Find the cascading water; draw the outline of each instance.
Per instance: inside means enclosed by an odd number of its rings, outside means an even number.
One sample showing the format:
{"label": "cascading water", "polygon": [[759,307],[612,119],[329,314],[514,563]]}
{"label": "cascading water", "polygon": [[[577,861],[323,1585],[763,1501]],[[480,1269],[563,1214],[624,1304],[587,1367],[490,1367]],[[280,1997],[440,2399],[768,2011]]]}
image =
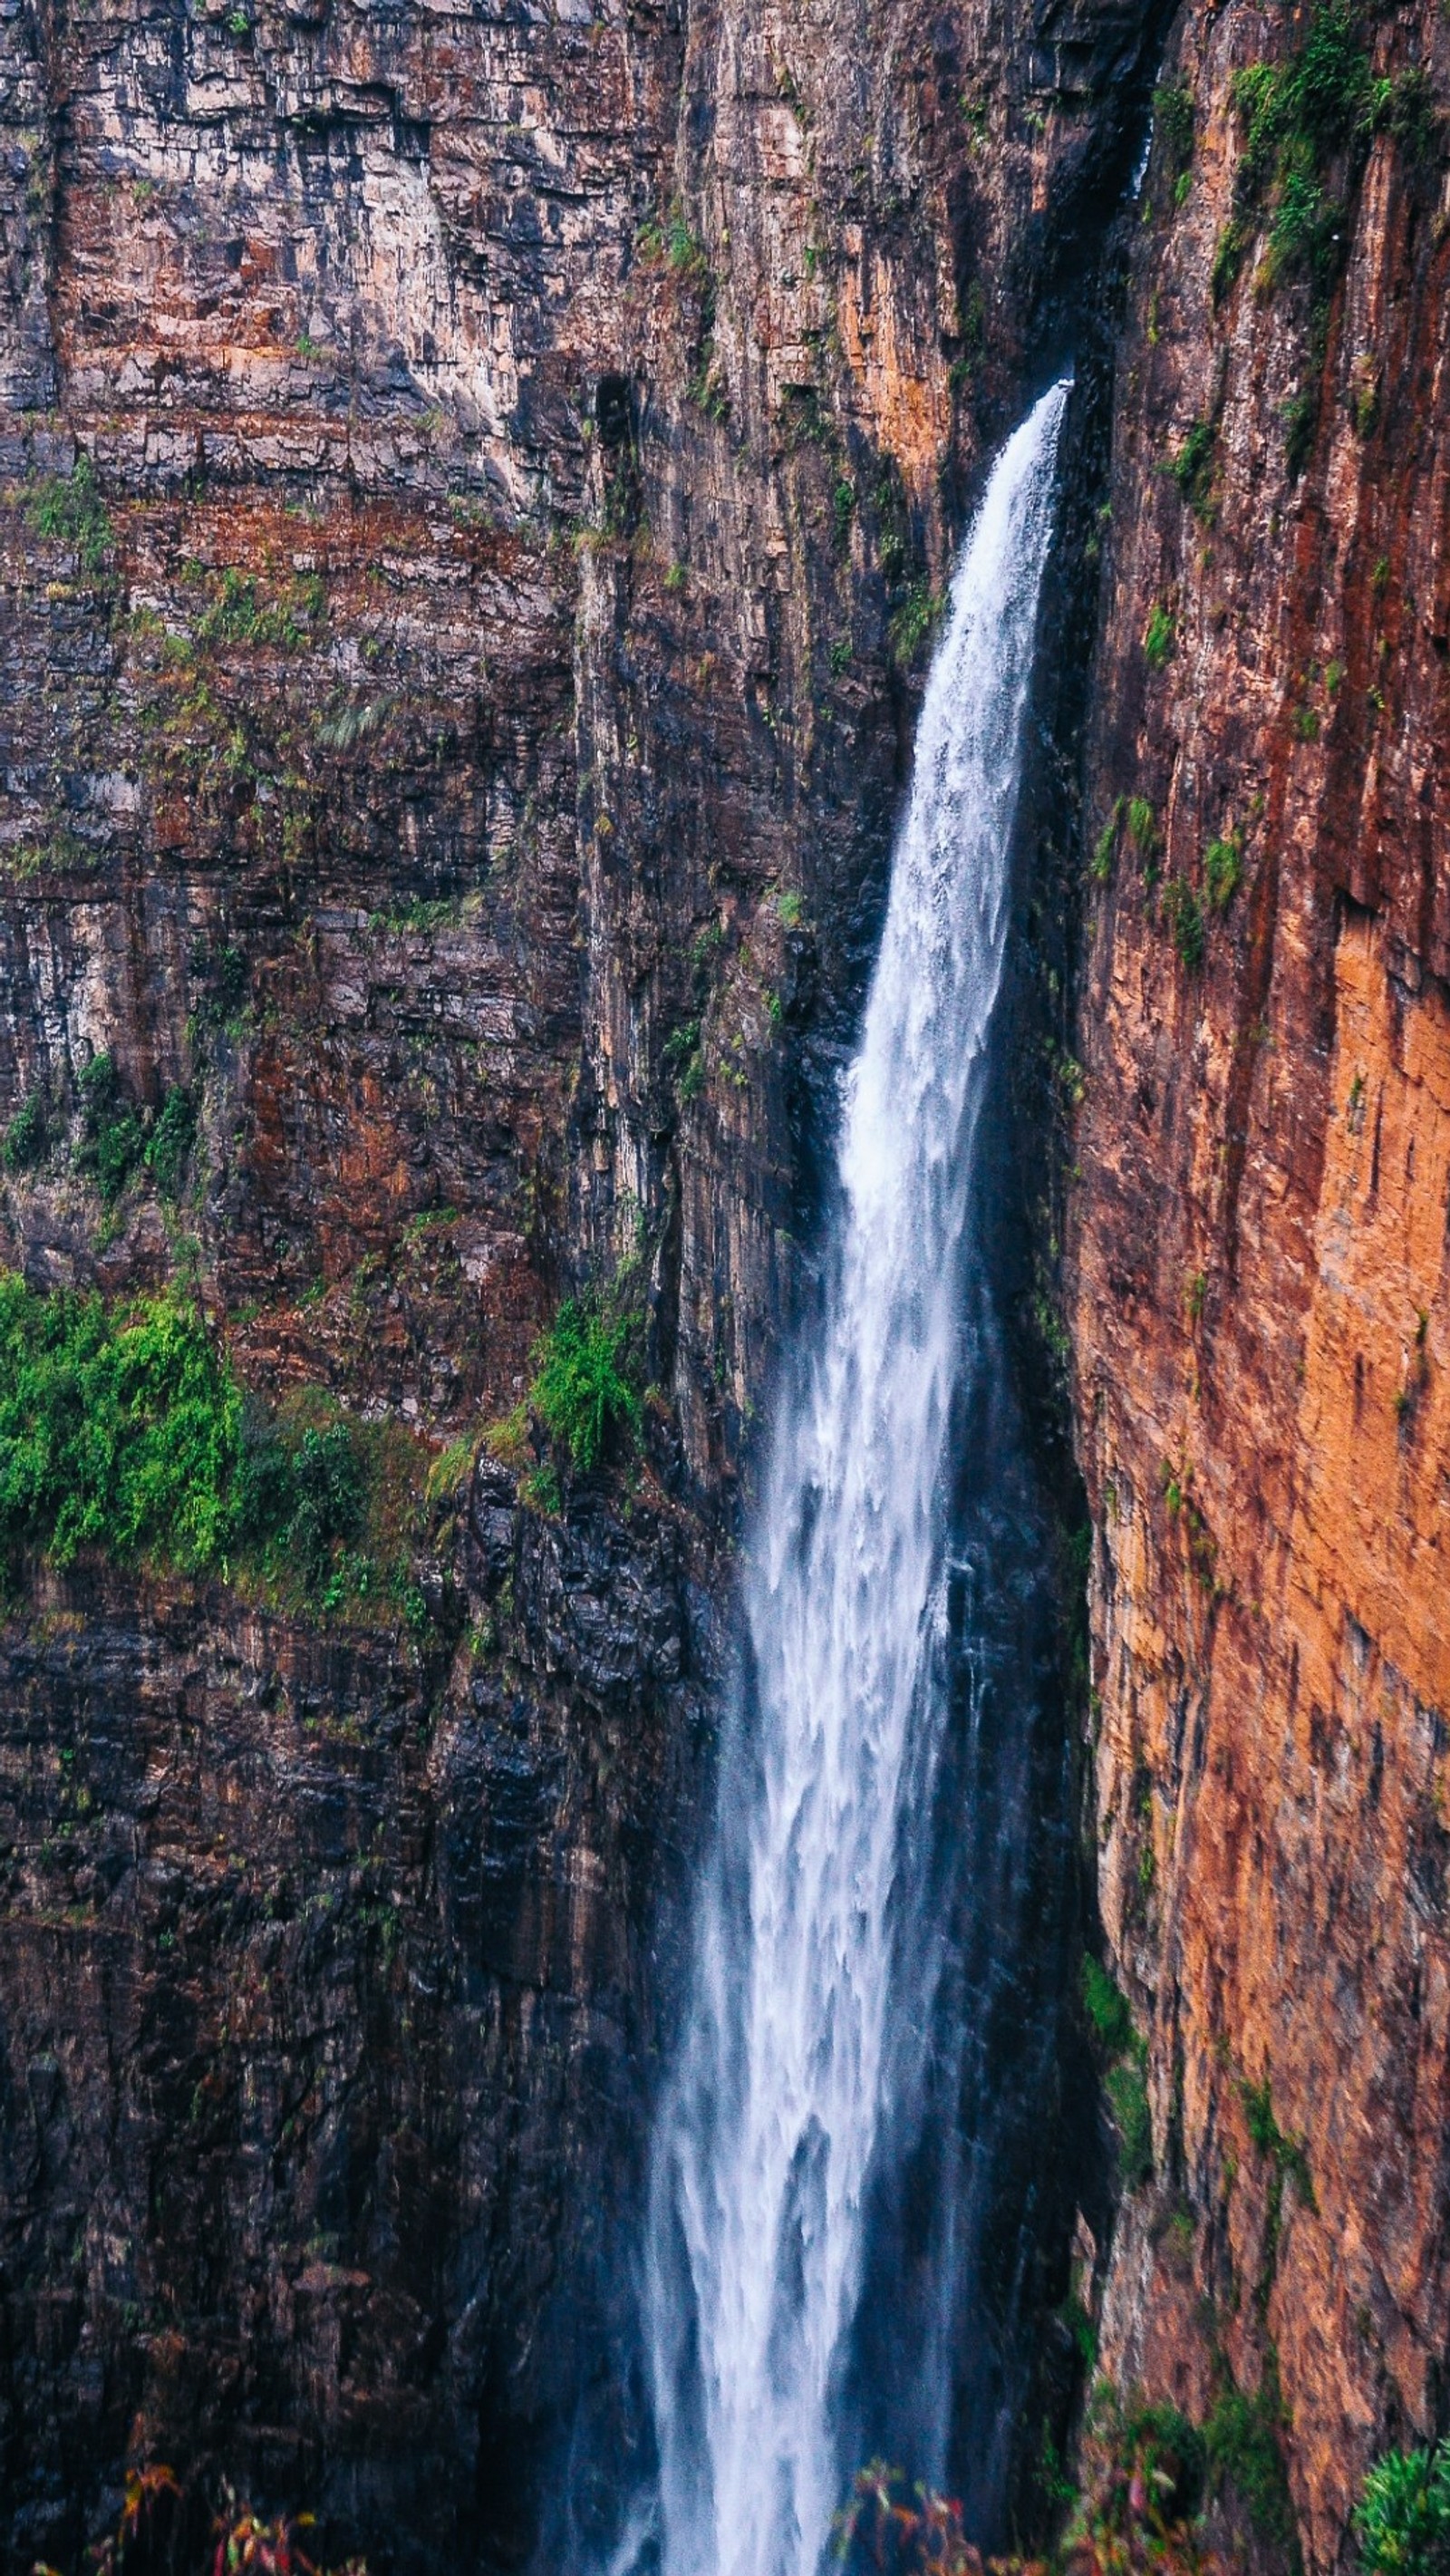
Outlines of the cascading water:
{"label": "cascading water", "polygon": [[822,1316],[785,1374],[745,1589],[745,1675],[722,1766],[719,1825],[699,1904],[693,1991],[681,2051],[655,2132],[645,2308],[660,2468],[658,2534],[665,2576],[814,2576],[849,2463],[838,2455],[853,2324],[867,2274],[872,2196],[919,2126],[945,1937],[926,1853],[946,1701],[941,1644],[950,1620],[953,1423],[962,1421],[963,1379],[992,1365],[975,1310],[970,1203],[1009,909],[1009,865],[1038,600],[1051,529],[1054,461],[1067,384],[1046,394],[1000,455],[963,555],[922,710],[911,796],[895,854],[883,939],[846,1093],[838,1159],[839,1211]]}

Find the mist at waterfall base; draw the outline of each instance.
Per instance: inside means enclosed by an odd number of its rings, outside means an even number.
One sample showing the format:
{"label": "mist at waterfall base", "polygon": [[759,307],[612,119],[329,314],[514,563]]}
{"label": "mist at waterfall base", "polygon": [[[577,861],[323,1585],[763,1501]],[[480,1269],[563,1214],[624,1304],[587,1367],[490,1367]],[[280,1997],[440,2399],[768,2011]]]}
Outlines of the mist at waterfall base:
{"label": "mist at waterfall base", "polygon": [[1062,1918],[1063,1758],[1055,1710],[1055,1597],[985,1258],[997,1011],[1012,904],[1011,861],[1040,590],[1053,525],[1055,452],[1069,387],[1055,385],[1001,452],[965,546],[922,706],[908,808],[896,841],[882,942],[842,1103],[836,1199],[819,1307],[783,1366],[759,1505],[747,1538],[740,1679],[723,1727],[716,1831],[696,1895],[692,1987],[654,2138],[642,2293],[658,2478],[626,2549],[674,2576],[815,2576],[853,2467],[880,2453],[934,2484],[950,2476],[977,2537],[999,2539],[1025,2371],[1016,2327],[1031,2296],[1038,2141],[1053,2112],[1053,1928]]}

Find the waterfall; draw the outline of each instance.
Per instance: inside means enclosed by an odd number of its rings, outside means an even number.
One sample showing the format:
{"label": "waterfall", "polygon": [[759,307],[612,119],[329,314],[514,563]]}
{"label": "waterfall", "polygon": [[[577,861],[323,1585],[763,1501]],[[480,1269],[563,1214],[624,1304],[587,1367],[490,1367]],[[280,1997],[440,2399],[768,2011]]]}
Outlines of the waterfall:
{"label": "waterfall", "polygon": [[842,1106],[836,1222],[821,1313],[785,1367],[745,1580],[743,1677],[722,1757],[718,1827],[698,1898],[693,1983],[678,2059],[658,2115],[652,2162],[644,2302],[660,2468],[658,2533],[665,2576],[814,2576],[852,2461],[838,2456],[850,2341],[869,2261],[870,2201],[919,2108],[944,1942],[925,1855],[942,1732],[954,1437],[967,1376],[992,1364],[974,1313],[973,1179],[1010,901],[1009,866],[1039,591],[1050,537],[1055,450],[1068,390],[1064,382],[1044,396],[998,458],[961,560],[922,708],[909,803],[897,840],[882,942]]}

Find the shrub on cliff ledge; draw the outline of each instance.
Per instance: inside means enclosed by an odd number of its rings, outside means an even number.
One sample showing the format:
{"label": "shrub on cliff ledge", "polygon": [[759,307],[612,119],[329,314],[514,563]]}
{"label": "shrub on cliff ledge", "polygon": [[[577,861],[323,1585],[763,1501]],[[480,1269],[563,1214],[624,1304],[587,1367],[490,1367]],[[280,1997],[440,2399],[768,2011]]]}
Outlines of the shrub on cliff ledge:
{"label": "shrub on cliff ledge", "polygon": [[33,534],[72,550],[84,571],[94,577],[104,572],[107,552],[113,540],[113,530],[89,457],[81,452],[69,476],[44,478],[33,488],[26,517]]}
{"label": "shrub on cliff ledge", "polygon": [[38,1544],[64,1565],[85,1545],[99,1545],[122,1557],[157,1552],[192,1570],[215,1561],[230,1533],[241,1414],[241,1392],[213,1346],[198,1309],[172,1293],[141,1300],[119,1313],[109,1313],[98,1295],[38,1294],[15,1273],[0,1274],[0,1542],[11,1548]]}
{"label": "shrub on cliff ledge", "polygon": [[562,1306],[554,1323],[534,1347],[535,1373],[527,1400],[549,1433],[565,1447],[575,1468],[587,1473],[598,1465],[611,1439],[622,1434],[637,1440],[643,1425],[643,1407],[631,1354],[637,1327],[631,1314],[607,1311],[598,1303],[570,1299]]}
{"label": "shrub on cliff ledge", "polygon": [[242,1389],[195,1303],[173,1290],[109,1308],[98,1294],[33,1291],[18,1274],[0,1272],[0,1557],[35,1548],[64,1566],[83,1548],[194,1573],[241,1570],[300,1609],[335,1612],[365,1597],[390,1598],[414,1625],[408,1538],[412,1525],[384,1430],[360,1429],[332,1413],[318,1390],[301,1390],[281,1421]]}
{"label": "shrub on cliff ledge", "polygon": [[1202,2430],[1214,2494],[1230,2491],[1239,2499],[1258,2538],[1296,2567],[1298,2563],[1296,2525],[1282,2443],[1288,2420],[1280,2387],[1276,2352],[1271,2344],[1265,2354],[1261,2382],[1254,2392],[1241,2391],[1229,2378],[1219,2389]]}
{"label": "shrub on cliff ledge", "polygon": [[1202,966],[1205,948],[1205,937],[1202,907],[1195,889],[1184,879],[1173,877],[1164,884],[1161,897],[1163,918],[1181,962],[1188,973],[1196,973]]}

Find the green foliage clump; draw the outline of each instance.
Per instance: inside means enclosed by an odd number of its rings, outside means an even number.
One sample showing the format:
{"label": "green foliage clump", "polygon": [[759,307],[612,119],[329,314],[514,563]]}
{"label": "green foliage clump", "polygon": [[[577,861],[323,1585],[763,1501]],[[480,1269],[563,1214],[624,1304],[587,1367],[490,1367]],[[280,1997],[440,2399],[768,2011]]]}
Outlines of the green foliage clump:
{"label": "green foliage clump", "polygon": [[1143,637],[1143,651],[1150,668],[1156,672],[1163,669],[1173,654],[1175,642],[1175,618],[1165,602],[1154,603]]}
{"label": "green foliage clump", "polygon": [[1215,310],[1223,303],[1236,280],[1251,238],[1249,226],[1238,216],[1230,218],[1219,233],[1210,275],[1211,299]]}
{"label": "green foliage clump", "polygon": [[1095,841],[1089,863],[1089,874],[1094,884],[1103,885],[1110,883],[1120,827],[1127,805],[1126,797],[1119,795],[1115,800],[1109,816]]}
{"label": "green foliage clump", "polygon": [[1350,0],[1317,0],[1301,42],[1282,64],[1253,63],[1235,74],[1231,95],[1244,132],[1231,220],[1220,238],[1211,281],[1215,305],[1227,294],[1251,240],[1267,223],[1268,239],[1259,279],[1263,292],[1296,277],[1307,283],[1310,295],[1310,332],[1303,380],[1284,409],[1286,467],[1295,480],[1310,459],[1319,422],[1318,379],[1323,367],[1330,297],[1348,251],[1350,203],[1374,129],[1388,126],[1412,166],[1432,156],[1438,132],[1427,79],[1417,66],[1392,79],[1374,80],[1360,13]]}
{"label": "green foliage clump", "polygon": [[1450,2568],[1450,2442],[1442,2441],[1432,2449],[1389,2452],[1367,2475],[1352,2519],[1366,2576],[1446,2576]]}
{"label": "green foliage clump", "polygon": [[682,1023],[670,1032],[662,1047],[662,1061],[666,1072],[673,1082],[679,1102],[683,1105],[694,1099],[703,1087],[704,1069],[701,1041],[701,1019],[697,1016]]}
{"label": "green foliage clump", "polygon": [[1109,2499],[1132,2512],[1129,2471],[1137,2469],[1145,2516],[1158,2523],[1165,2539],[1169,2528],[1187,2522],[1202,2505],[1208,2465],[1204,2437],[1178,2408],[1168,2401],[1147,2402],[1135,2391],[1121,2398],[1109,2380],[1098,2381],[1089,2399],[1085,2429],[1091,2449],[1101,2458],[1105,2452],[1115,2474],[1096,2481]]}
{"label": "green foliage clump", "polygon": [[352,1427],[343,1421],[308,1426],[290,1441],[261,1409],[248,1405],[243,1419],[235,1493],[235,1529],[238,1545],[269,1569],[297,1578],[310,1595],[321,1595],[324,1607],[337,1607],[348,1576],[357,1577],[362,1570],[343,1561],[363,1535],[368,1499],[366,1468]]}
{"label": "green foliage clump", "polygon": [[1271,2081],[1267,2074],[1259,2086],[1241,2079],[1239,2090],[1250,2139],[1256,2150],[1271,2161],[1279,2180],[1292,2179],[1302,2201],[1309,2207],[1315,2206],[1312,2177],[1304,2145],[1282,2131],[1273,2112]]}
{"label": "green foliage clump", "polygon": [[1276,2359],[1270,2347],[1259,2389],[1250,2396],[1230,2383],[1217,2395],[1203,2426],[1203,2442],[1214,2492],[1230,2486],[1244,2505],[1261,2540],[1297,2558],[1297,2534],[1281,2441],[1285,2417]]}
{"label": "green foliage clump", "polygon": [[1326,190],[1318,174],[1310,146],[1297,137],[1283,153],[1277,199],[1270,225],[1264,284],[1270,289],[1283,274],[1298,274],[1308,278],[1317,304],[1326,302],[1342,262],[1347,220],[1344,206]]}
{"label": "green foliage clump", "polygon": [[1151,2114],[1146,2087],[1147,2044],[1134,2027],[1127,2000],[1102,1965],[1086,1953],[1082,1961],[1081,1990],[1084,2011],[1103,2070],[1103,2089],[1117,2134],[1119,2177],[1125,2190],[1132,2190],[1146,2180],[1153,2170]]}
{"label": "green foliage clump", "polygon": [[49,1128],[46,1095],[38,1088],[28,1094],[6,1128],[1,1152],[6,1170],[12,1173],[33,1169],[43,1161],[49,1145]]}
{"label": "green foliage clump", "polygon": [[1441,137],[1443,121],[1434,107],[1430,79],[1422,65],[1410,65],[1390,79],[1375,83],[1370,116],[1376,127],[1388,129],[1411,164],[1425,163],[1434,156]]}
{"label": "green foliage clump", "polygon": [[1147,2180],[1154,2169],[1151,2118],[1143,2062],[1135,2053],[1108,2070],[1104,2088],[1117,2132],[1120,2177],[1125,2190],[1132,2190]]}
{"label": "green foliage clump", "polygon": [[1120,2055],[1130,2047],[1134,2036],[1131,2014],[1126,1999],[1108,1972],[1089,1954],[1085,1954],[1082,1962],[1081,1983],[1084,2008],[1095,2040],[1108,2056]]}
{"label": "green foliage clump", "polygon": [[1160,837],[1156,814],[1151,802],[1138,795],[1130,799],[1127,806],[1127,827],[1129,838],[1138,856],[1145,879],[1151,884],[1157,880]]}
{"label": "green foliage clump", "polygon": [[643,1427],[643,1405],[632,1360],[632,1347],[638,1335],[634,1316],[608,1310],[598,1302],[569,1299],[534,1348],[534,1374],[527,1401],[550,1434],[566,1449],[576,1470],[593,1471],[616,1436],[637,1440]]}
{"label": "green foliage clump", "polygon": [[1370,100],[1370,67],[1356,12],[1345,0],[1322,0],[1311,16],[1302,46],[1283,77],[1285,113],[1296,131],[1325,151],[1347,144],[1363,120]]}
{"label": "green foliage clump", "polygon": [[387,1436],[316,1412],[321,1398],[311,1390],[312,1418],[279,1419],[243,1391],[195,1303],[175,1289],[109,1308],[99,1295],[35,1291],[17,1274],[0,1272],[0,1556],[36,1549],[63,1566],[87,1546],[118,1560],[260,1580],[298,1608],[330,1613],[381,1589],[415,1626],[419,1596],[409,1574]]}
{"label": "green foliage clump", "polygon": [[[1319,420],[1319,394],[1317,384],[1307,379],[1280,408],[1285,430],[1285,451],[1286,465],[1291,479],[1296,479],[1307,464],[1312,453]],[[1319,723],[1316,716],[1313,720],[1316,733]]]}
{"label": "green foliage clump", "polygon": [[1156,138],[1161,144],[1165,162],[1174,184],[1175,202],[1182,202],[1180,184],[1191,168],[1194,144],[1194,107],[1192,91],[1186,84],[1162,85],[1154,90],[1152,103]]}
{"label": "green foliage clump", "polygon": [[893,658],[904,668],[913,664],[932,635],[945,603],[934,593],[929,582],[923,579],[913,584],[888,621],[888,642]]}
{"label": "green foliage clump", "polygon": [[1202,965],[1205,951],[1205,933],[1202,907],[1196,891],[1186,879],[1173,876],[1164,883],[1161,896],[1163,916],[1182,964],[1189,973],[1196,973]]}
{"label": "green foliage clump", "polygon": [[263,601],[254,578],[228,566],[210,583],[211,597],[195,628],[196,641],[203,646],[236,645],[274,646],[292,652],[309,640],[311,624],[323,617],[326,601],[325,587],[317,575],[291,586],[279,600]]}
{"label": "green foliage clump", "polygon": [[1213,516],[1212,498],[1214,431],[1211,420],[1197,417],[1191,425],[1168,470],[1182,497],[1201,521],[1207,523]]}
{"label": "green foliage clump", "polygon": [[709,280],[711,272],[707,255],[701,243],[693,233],[683,209],[677,204],[669,214],[662,231],[662,249],[668,266],[675,275],[691,283],[702,284]]}
{"label": "green foliage clump", "polygon": [[33,488],[27,512],[28,524],[35,535],[63,545],[76,554],[83,569],[93,577],[102,573],[114,534],[89,457],[80,453],[69,477],[47,477]]}
{"label": "green foliage clump", "polygon": [[163,1198],[177,1198],[196,1131],[196,1110],[191,1095],[181,1086],[168,1089],[144,1149],[144,1160]]}
{"label": "green foliage clump", "polygon": [[1311,284],[1316,312],[1323,309],[1345,255],[1349,224],[1341,190],[1356,179],[1372,129],[1388,123],[1412,159],[1429,150],[1435,133],[1424,75],[1402,74],[1399,81],[1374,81],[1359,14],[1348,0],[1318,0],[1300,46],[1281,64],[1254,63],[1236,73],[1231,95],[1245,135],[1235,186],[1235,213],[1215,263],[1215,302],[1231,281],[1256,223],[1269,216],[1269,245],[1262,281],[1269,290],[1283,277],[1303,275]]}
{"label": "green foliage clump", "polygon": [[79,1076],[83,1136],[76,1159],[78,1168],[95,1179],[106,1206],[114,1204],[142,1153],[146,1140],[143,1124],[134,1106],[123,1093],[113,1059],[108,1052],[95,1056]]}
{"label": "green foliage clump", "polygon": [[169,1292],[109,1313],[99,1296],[36,1292],[15,1272],[0,1274],[0,1544],[8,1550],[37,1545],[65,1565],[82,1545],[97,1545],[122,1558],[162,1555],[190,1570],[215,1563],[229,1539],[242,1410],[241,1394],[194,1304]]}
{"label": "green foliage clump", "polygon": [[1221,913],[1226,910],[1242,880],[1242,834],[1236,829],[1209,842],[1204,853],[1205,888],[1211,909]]}

